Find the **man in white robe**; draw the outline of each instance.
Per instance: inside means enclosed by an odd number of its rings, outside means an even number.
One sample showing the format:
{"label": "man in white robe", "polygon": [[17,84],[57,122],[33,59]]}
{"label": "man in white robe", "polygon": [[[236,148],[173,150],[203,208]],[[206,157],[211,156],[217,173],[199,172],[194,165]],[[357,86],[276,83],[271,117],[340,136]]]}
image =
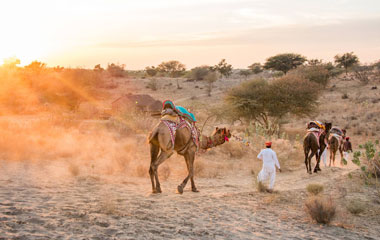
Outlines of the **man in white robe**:
{"label": "man in white robe", "polygon": [[270,142],[266,142],[265,145],[266,145],[266,149],[260,150],[262,151],[258,154],[257,158],[263,161],[263,165],[262,169],[259,173],[257,178],[259,182],[263,182],[267,180],[269,178],[270,180],[269,189],[268,191],[272,193],[275,181],[276,173],[276,165],[279,170],[281,173],[281,170],[280,165],[275,152],[271,148],[272,143]]}

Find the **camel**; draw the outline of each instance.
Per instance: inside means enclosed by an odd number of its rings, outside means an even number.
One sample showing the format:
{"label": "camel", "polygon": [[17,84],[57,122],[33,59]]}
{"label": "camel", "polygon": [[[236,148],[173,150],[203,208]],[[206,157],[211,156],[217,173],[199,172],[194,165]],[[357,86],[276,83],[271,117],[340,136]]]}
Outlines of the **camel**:
{"label": "camel", "polygon": [[[192,138],[191,132],[188,127],[177,129],[174,144],[173,146],[169,129],[161,120],[154,128],[152,132],[150,133],[149,138],[151,161],[149,172],[152,185],[152,193],[162,193],[158,176],[158,166],[171,156],[175,152],[180,155],[184,156],[188,171],[188,175],[178,187],[177,186],[178,193],[182,194],[185,187],[190,178],[191,184],[191,188],[193,192],[198,192],[194,182],[194,159],[197,151],[197,147]],[[202,149],[208,149],[223,144],[231,135],[229,131],[225,128],[216,128],[211,137],[201,136],[199,146]]]}
{"label": "camel", "polygon": [[314,170],[315,174],[316,173],[321,170],[319,166],[321,155],[325,149],[326,147],[325,139],[327,139],[332,124],[330,123],[325,123],[325,127],[326,129],[324,130],[319,138],[319,145],[317,138],[311,132],[307,133],[307,134],[304,139],[303,145],[305,157],[305,161],[306,169],[309,174],[312,174],[311,165],[311,160],[315,154],[316,158],[316,164]]}
{"label": "camel", "polygon": [[[341,157],[341,165],[343,165],[342,161],[343,157],[343,140],[345,137],[345,130],[343,130],[343,136],[337,137],[339,136],[333,135],[332,135],[328,138],[330,151],[330,160],[329,165],[331,168],[331,162],[333,162],[333,166],[335,166],[335,160],[336,152],[339,150]],[[342,139],[339,139],[340,138]]]}

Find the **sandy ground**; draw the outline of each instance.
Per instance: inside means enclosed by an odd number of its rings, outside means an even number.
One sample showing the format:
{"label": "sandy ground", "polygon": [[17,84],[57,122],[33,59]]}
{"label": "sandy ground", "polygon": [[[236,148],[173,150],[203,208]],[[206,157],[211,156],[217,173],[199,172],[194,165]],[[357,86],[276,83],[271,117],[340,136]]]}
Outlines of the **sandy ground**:
{"label": "sandy ground", "polygon": [[93,175],[72,177],[62,170],[66,166],[58,161],[51,163],[37,163],[0,161],[0,235],[0,239],[291,239],[380,239],[379,226],[363,228],[318,225],[309,220],[299,202],[307,197],[304,189],[309,182],[327,184],[351,171],[351,167],[324,169],[322,174],[309,176],[304,169],[277,174],[276,187],[278,194],[258,193],[253,186],[253,177],[245,174],[237,174],[216,179],[198,178],[196,184],[201,193],[191,193],[188,185],[183,195],[175,193],[176,185],[181,182],[182,178],[171,179],[162,182],[163,194],[151,195],[150,179],[124,176],[97,176]]}

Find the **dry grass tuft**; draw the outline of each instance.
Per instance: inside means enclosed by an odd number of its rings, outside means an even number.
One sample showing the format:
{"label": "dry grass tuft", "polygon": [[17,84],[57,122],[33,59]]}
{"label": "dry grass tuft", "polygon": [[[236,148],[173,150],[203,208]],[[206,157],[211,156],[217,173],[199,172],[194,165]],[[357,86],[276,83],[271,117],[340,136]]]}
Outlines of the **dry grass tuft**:
{"label": "dry grass tuft", "polygon": [[349,202],[346,207],[349,212],[356,215],[361,213],[364,212],[365,208],[365,203],[364,205],[361,201],[357,200],[353,200]]}
{"label": "dry grass tuft", "polygon": [[326,199],[322,197],[318,196],[313,196],[308,199],[305,204],[306,210],[310,217],[318,223],[326,224],[330,223],[333,218],[334,218],[336,211],[336,207],[331,198],[330,199]]}
{"label": "dry grass tuft", "polygon": [[307,191],[311,194],[315,196],[322,192],[324,189],[323,185],[317,184],[308,184],[306,190],[307,188]]}

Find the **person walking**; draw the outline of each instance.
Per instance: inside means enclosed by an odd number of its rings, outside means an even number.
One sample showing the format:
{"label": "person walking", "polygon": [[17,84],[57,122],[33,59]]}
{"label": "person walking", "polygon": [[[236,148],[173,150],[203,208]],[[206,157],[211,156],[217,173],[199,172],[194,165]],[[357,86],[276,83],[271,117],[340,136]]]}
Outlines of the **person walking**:
{"label": "person walking", "polygon": [[273,142],[266,142],[265,144],[266,148],[261,150],[257,157],[259,159],[263,161],[263,166],[257,177],[259,183],[260,181],[261,183],[265,181],[266,181],[269,177],[270,181],[268,192],[273,192],[274,182],[275,184],[276,170],[276,165],[279,170],[281,173],[281,170],[280,165],[275,152],[271,149],[272,143]]}

